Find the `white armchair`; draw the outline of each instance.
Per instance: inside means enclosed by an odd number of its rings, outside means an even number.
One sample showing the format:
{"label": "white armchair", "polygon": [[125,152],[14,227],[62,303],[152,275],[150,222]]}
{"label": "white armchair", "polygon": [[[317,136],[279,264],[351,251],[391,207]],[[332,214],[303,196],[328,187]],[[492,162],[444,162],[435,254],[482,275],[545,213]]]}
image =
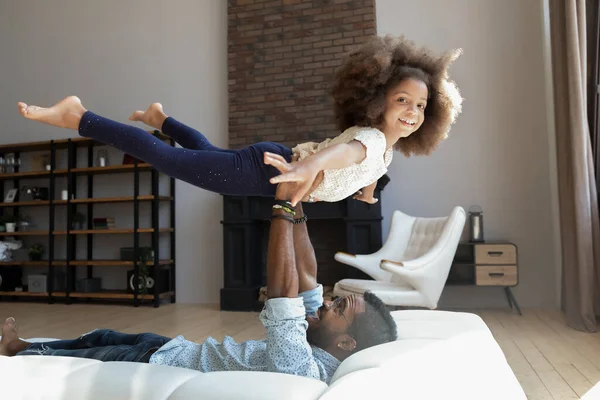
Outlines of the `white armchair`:
{"label": "white armchair", "polygon": [[407,215],[399,211],[393,213],[389,234],[382,248],[377,252],[366,255],[355,255],[339,252],[334,256],[336,260],[354,267],[371,276],[374,280],[352,279],[344,279],[336,283],[334,289],[334,296],[343,296],[351,294],[362,294],[369,289],[388,305],[422,307],[435,309],[445,285],[456,250],[465,224],[466,216],[464,208],[456,206],[448,217],[432,218],[420,218]]}

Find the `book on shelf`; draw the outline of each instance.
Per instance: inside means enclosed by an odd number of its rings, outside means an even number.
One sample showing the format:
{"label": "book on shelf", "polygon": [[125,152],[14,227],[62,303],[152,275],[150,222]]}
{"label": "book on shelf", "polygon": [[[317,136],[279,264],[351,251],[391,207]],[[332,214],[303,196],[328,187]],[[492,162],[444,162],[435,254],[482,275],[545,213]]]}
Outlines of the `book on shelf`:
{"label": "book on shelf", "polygon": [[115,221],[113,217],[94,217],[92,221],[93,223],[93,228],[96,229],[114,229],[116,226]]}

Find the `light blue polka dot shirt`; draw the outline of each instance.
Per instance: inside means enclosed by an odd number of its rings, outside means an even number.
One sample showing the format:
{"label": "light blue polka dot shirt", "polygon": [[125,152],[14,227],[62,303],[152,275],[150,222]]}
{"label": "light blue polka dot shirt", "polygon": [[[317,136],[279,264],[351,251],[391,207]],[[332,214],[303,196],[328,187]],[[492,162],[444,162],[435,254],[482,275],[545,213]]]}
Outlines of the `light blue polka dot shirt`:
{"label": "light blue polka dot shirt", "polygon": [[195,369],[203,372],[220,371],[260,371],[279,372],[313,378],[329,383],[341,362],[325,351],[308,343],[306,337],[307,324],[306,315],[314,315],[323,302],[323,290],[321,284],[315,289],[301,293],[298,298],[276,298],[267,300],[259,318],[267,330],[266,339],[237,343],[227,335],[221,344],[211,336],[202,343],[189,342],[181,335],[173,339],[160,348],[150,359],[150,363]]}

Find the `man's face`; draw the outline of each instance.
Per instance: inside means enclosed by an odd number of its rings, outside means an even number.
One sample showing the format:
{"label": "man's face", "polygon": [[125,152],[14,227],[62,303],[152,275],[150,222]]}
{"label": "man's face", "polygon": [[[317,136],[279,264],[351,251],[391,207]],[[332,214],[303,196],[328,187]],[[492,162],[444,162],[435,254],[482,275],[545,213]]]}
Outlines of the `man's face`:
{"label": "man's face", "polygon": [[341,297],[332,302],[326,300],[318,310],[316,318],[307,318],[309,325],[307,332],[307,338],[309,342],[327,351],[332,346],[336,346],[336,341],[341,335],[345,334],[357,315],[365,312],[366,308],[363,296],[359,295],[352,295]]}

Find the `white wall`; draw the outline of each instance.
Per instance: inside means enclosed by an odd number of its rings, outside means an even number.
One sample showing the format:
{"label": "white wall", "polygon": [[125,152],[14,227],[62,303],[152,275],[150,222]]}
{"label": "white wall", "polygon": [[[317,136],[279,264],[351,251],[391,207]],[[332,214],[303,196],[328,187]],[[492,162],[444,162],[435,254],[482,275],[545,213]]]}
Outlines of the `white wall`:
{"label": "white wall", "polygon": [[[161,101],[167,112],[204,132],[218,146],[227,146],[227,41],[227,2],[211,0],[179,0],[166,2],[157,0],[101,1],[54,0],[50,2],[31,0],[16,1],[0,0],[0,143],[8,143],[74,137],[76,132],[57,129],[24,120],[17,114],[16,101],[22,101],[47,106],[71,93],[80,96],[88,109],[123,123],[134,109],[143,108],[153,101]],[[177,182],[177,274],[178,302],[217,302],[219,290],[222,285],[222,238],[220,221],[222,213],[221,197],[181,182]]]}
{"label": "white wall", "polygon": [[[539,2],[516,0],[433,0],[410,2],[377,0],[377,20],[379,33],[402,34],[438,50],[461,46],[466,51],[451,70],[465,97],[464,110],[448,139],[432,157],[405,159],[398,153],[389,170],[392,180],[383,194],[384,235],[394,208],[420,216],[446,215],[454,205],[480,204],[484,210],[486,238],[513,240],[519,247],[521,283],[514,291],[520,303],[527,306],[554,306],[557,302],[556,272],[558,268],[553,249],[555,229],[551,212],[550,165],[543,58],[542,11]],[[18,100],[45,105],[70,94],[78,94],[90,110],[125,123],[132,110],[160,100],[168,113],[206,133],[216,145],[226,146],[227,140],[227,2],[220,0],[143,0],[88,2],[69,0],[38,1],[32,0],[0,0],[0,143],[73,137],[77,134],[24,121],[17,113],[15,104]],[[178,301],[183,302],[217,302],[222,280],[222,258],[221,197],[177,181],[177,221]],[[506,306],[501,290],[451,287],[443,295],[442,306]]]}
{"label": "white wall", "polygon": [[[451,75],[458,85],[465,99],[462,114],[453,128],[447,141],[431,157],[407,158],[397,155],[388,171],[392,181],[384,191],[383,202],[386,234],[392,211],[397,208],[413,215],[428,216],[447,215],[453,206],[481,205],[484,211],[484,224],[486,239],[509,240],[517,244],[519,250],[520,284],[513,290],[520,305],[555,307],[558,300],[556,277],[558,265],[554,250],[556,230],[552,213],[551,166],[547,122],[542,3],[534,1],[510,0],[497,1],[461,0],[431,0],[416,2],[400,2],[393,0],[377,0],[378,34],[402,34],[437,51],[461,47],[465,52],[451,68]],[[507,306],[501,290],[496,288],[447,288],[441,300],[441,306]]]}

